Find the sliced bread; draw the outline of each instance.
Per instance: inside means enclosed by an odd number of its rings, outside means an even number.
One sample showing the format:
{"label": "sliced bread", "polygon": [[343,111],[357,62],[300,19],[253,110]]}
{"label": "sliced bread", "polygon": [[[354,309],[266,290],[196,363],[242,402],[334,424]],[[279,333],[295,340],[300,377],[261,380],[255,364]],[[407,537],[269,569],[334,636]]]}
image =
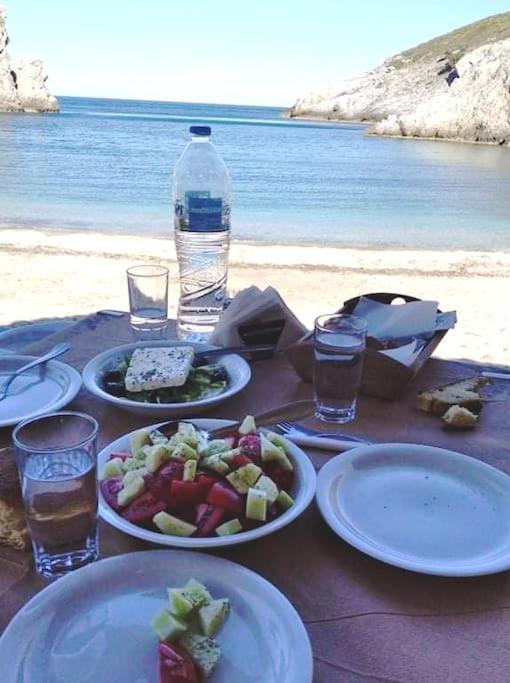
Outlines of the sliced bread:
{"label": "sliced bread", "polygon": [[449,384],[441,386],[434,390],[423,391],[418,394],[415,405],[418,410],[434,414],[441,417],[448,411],[450,407],[456,405],[466,409],[475,415],[477,415],[482,411],[483,402],[478,389],[490,382],[487,378],[480,376],[475,376],[470,378]]}

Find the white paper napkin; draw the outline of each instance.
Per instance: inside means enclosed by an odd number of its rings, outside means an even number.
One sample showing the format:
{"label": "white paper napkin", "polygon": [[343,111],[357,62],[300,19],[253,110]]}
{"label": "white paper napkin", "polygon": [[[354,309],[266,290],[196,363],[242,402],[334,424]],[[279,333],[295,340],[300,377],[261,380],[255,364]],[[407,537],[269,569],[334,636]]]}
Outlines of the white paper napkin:
{"label": "white paper napkin", "polygon": [[365,297],[361,297],[352,314],[363,317],[368,323],[368,336],[373,337],[380,340],[420,335],[434,332],[436,328],[436,321],[438,301],[419,301],[406,303],[399,305],[381,303]]}
{"label": "white paper napkin", "polygon": [[338,453],[358,447],[362,446],[365,444],[344,440],[331,438],[310,436],[308,435],[299,435],[291,433],[285,435],[286,439],[300,446],[325,450],[331,450]]}
{"label": "white paper napkin", "polygon": [[245,324],[263,325],[265,323],[278,320],[284,320],[284,326],[277,345],[279,349],[285,348],[305,335],[307,330],[287,306],[277,291],[273,287],[269,287],[262,291],[257,286],[251,286],[236,295],[221,317],[209,340],[211,344],[219,346],[231,346],[240,345],[244,343],[239,334],[239,327]]}

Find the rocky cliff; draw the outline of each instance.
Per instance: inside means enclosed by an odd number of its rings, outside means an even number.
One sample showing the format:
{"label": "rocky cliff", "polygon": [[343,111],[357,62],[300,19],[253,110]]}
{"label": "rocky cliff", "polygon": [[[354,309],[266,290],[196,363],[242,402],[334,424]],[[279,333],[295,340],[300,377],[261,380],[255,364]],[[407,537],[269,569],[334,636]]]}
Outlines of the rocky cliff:
{"label": "rocky cliff", "polygon": [[0,111],[7,112],[19,111],[32,112],[54,112],[59,110],[58,101],[48,91],[46,85],[46,78],[41,61],[36,59],[24,60],[15,71],[11,67],[10,59],[7,49],[9,42],[6,25],[6,9],[0,6]]}
{"label": "rocky cliff", "polygon": [[467,26],[406,51],[386,61],[383,65],[363,74],[338,82],[298,100],[290,112],[291,116],[317,117],[321,118],[375,122],[369,132],[386,135],[441,138],[504,144],[510,144],[510,11]]}

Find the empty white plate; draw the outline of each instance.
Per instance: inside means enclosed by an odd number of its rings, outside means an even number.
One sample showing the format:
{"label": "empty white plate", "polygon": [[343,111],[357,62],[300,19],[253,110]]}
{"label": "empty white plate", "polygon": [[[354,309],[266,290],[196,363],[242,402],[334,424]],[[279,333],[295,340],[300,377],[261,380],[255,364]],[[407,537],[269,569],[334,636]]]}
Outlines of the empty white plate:
{"label": "empty white plate", "polygon": [[417,572],[449,576],[467,576],[493,573],[510,569],[510,476],[474,458],[448,450],[413,444],[384,444],[357,448],[337,456],[323,467],[318,476],[316,497],[321,512],[328,525],[343,539],[366,554],[390,564]]}
{"label": "empty white plate", "polygon": [[150,626],[151,618],[168,604],[166,588],[183,585],[191,576],[204,583],[215,597],[228,597],[231,605],[230,616],[217,637],[223,656],[208,682],[213,683],[311,683],[313,666],[310,642],[300,617],[288,600],[270,583],[250,570],[221,558],[194,552],[159,550],[133,553],[106,559],[76,571],[50,585],[32,599],[15,617],[0,640],[1,680],[47,683],[107,683],[126,681],[134,683],[155,683],[158,679],[157,638]]}
{"label": "empty white plate", "polygon": [[[77,394],[81,386],[81,376],[75,369],[68,365],[59,361],[51,360],[44,364],[25,372],[15,379],[9,388],[7,396],[0,403],[0,427],[15,425],[23,420],[58,410],[68,404]],[[0,387],[11,374],[23,366],[36,359],[35,356],[8,355],[0,357]]]}

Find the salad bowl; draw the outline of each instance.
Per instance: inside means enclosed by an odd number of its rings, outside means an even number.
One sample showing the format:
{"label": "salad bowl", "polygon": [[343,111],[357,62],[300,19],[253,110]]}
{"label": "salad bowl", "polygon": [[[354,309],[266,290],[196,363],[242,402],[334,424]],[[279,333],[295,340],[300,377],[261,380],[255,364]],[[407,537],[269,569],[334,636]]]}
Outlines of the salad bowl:
{"label": "salad bowl", "polygon": [[[292,482],[288,491],[293,500],[293,504],[276,517],[259,526],[228,535],[212,536],[188,536],[170,535],[133,523],[116,511],[108,503],[104,496],[102,487],[100,487],[99,501],[99,514],[107,522],[121,531],[137,538],[162,545],[192,549],[221,547],[248,542],[270,534],[289,524],[299,516],[311,503],[316,489],[316,475],[315,470],[308,456],[296,445],[286,440],[285,447],[293,468]],[[104,448],[98,455],[98,472],[104,472],[105,463],[120,454],[129,452],[133,434],[141,430],[135,430],[117,439]],[[193,425],[200,430],[211,431],[218,428],[237,424],[231,420],[209,419],[192,419]],[[143,431],[157,430],[162,424],[146,426]],[[258,433],[264,433],[263,429]]]}
{"label": "salad bowl", "polygon": [[227,378],[225,387],[219,393],[185,401],[165,402],[156,394],[153,401],[144,402],[126,397],[113,395],[106,390],[104,382],[106,374],[118,368],[136,349],[151,348],[164,348],[193,347],[196,353],[203,352],[217,348],[208,345],[190,342],[181,342],[176,340],[166,341],[134,342],[115,347],[102,352],[89,361],[83,370],[82,376],[85,387],[98,398],[119,408],[154,420],[174,416],[183,417],[197,414],[225,401],[240,392],[249,382],[251,378],[250,366],[241,356],[229,353],[219,357],[215,356],[213,363],[223,368]]}

